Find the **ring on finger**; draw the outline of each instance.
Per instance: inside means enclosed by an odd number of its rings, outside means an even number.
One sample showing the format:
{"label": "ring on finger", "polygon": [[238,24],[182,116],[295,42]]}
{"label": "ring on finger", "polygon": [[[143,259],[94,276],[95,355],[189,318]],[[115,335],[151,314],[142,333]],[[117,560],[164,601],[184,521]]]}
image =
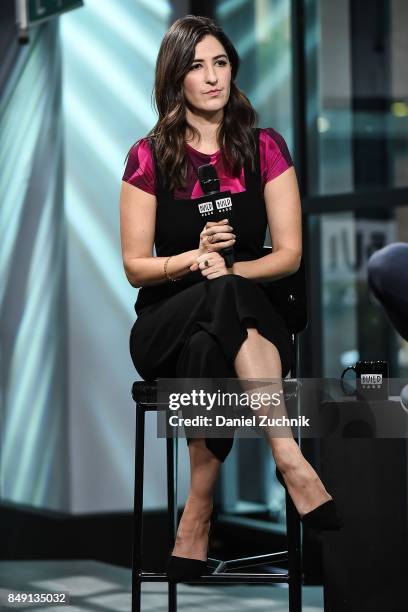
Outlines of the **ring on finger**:
{"label": "ring on finger", "polygon": [[206,267],[210,266],[209,265],[209,263],[207,259],[204,261],[205,268]]}
{"label": "ring on finger", "polygon": [[207,241],[210,243],[214,242],[213,241],[213,235],[209,235],[207,238]]}

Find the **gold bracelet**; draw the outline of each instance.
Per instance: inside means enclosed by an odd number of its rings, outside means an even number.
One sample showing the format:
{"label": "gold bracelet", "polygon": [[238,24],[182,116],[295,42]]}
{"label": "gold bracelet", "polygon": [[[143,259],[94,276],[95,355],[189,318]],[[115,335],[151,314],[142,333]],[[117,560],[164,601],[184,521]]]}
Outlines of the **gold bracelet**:
{"label": "gold bracelet", "polygon": [[168,256],[164,264],[164,273],[167,280],[173,282],[180,280],[181,280],[181,276],[180,278],[172,278],[167,271],[167,268],[169,260],[172,256]]}

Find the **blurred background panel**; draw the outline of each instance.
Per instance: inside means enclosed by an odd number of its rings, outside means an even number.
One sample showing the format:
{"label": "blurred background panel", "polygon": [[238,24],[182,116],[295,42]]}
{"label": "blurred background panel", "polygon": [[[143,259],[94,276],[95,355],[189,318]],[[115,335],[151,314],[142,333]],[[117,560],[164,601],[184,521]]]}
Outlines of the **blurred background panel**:
{"label": "blurred background panel", "polygon": [[[3,57],[5,62],[14,57],[14,66],[7,65],[7,80],[2,82],[0,106],[0,202],[0,267],[1,357],[0,497],[5,500],[58,510],[67,509],[69,504],[68,467],[69,460],[67,435],[68,403],[66,276],[66,237],[64,215],[63,122],[61,107],[61,60],[58,23],[53,22],[34,30],[30,47]],[[13,39],[16,35],[13,12],[9,17],[13,24]]]}
{"label": "blurred background panel", "polygon": [[[138,292],[127,283],[122,264],[119,231],[119,192],[126,154],[134,142],[149,131],[156,121],[151,99],[155,62],[161,40],[168,26],[171,11],[169,2],[135,2],[131,0],[89,0],[83,9],[65,15],[61,21],[61,38],[63,82],[63,115],[65,130],[65,211],[67,238],[67,296],[69,343],[69,421],[71,512],[123,510],[132,506],[132,495],[134,428],[134,408],[130,393],[131,385],[137,376],[130,358],[128,342],[131,327],[136,317],[133,308]],[[149,413],[148,434],[150,441],[146,462],[148,469],[146,496],[147,507],[163,505],[165,500],[164,457],[163,443],[155,437],[155,414]]]}

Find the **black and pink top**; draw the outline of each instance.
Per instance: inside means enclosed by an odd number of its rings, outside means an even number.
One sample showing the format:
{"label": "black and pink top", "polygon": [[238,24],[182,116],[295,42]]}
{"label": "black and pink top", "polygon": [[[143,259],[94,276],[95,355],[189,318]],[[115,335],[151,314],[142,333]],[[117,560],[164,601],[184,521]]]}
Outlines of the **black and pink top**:
{"label": "black and pink top", "polygon": [[[220,191],[229,190],[233,193],[245,192],[245,177],[243,168],[239,177],[229,177],[223,166],[220,150],[208,155],[196,150],[185,142],[186,154],[190,160],[187,184],[185,189],[175,190],[173,195],[175,199],[190,199],[197,198],[203,195],[197,176],[197,168],[202,165],[210,163],[215,166],[220,182]],[[261,188],[262,192],[267,182],[272,180],[290,167],[293,163],[284,138],[278,132],[271,128],[260,128],[259,133]],[[131,149],[123,177],[123,180],[151,194],[156,195],[155,180],[155,169],[148,138],[143,138]]]}
{"label": "black and pink top", "polygon": [[[186,153],[188,157],[188,178],[186,188],[170,192],[163,187],[164,183],[157,166],[150,142],[147,138],[141,139],[131,150],[123,176],[123,180],[147,192],[156,195],[157,200],[155,238],[156,255],[161,257],[172,255],[198,248],[200,233],[205,225],[205,221],[200,215],[194,201],[200,199],[204,194],[199,183],[197,170],[199,166],[210,163],[215,166],[220,182],[220,191],[230,191],[232,203],[232,224],[237,238],[234,247],[235,261],[247,261],[262,257],[267,225],[267,217],[263,194],[266,183],[274,179],[294,165],[283,137],[271,128],[257,128],[257,144],[255,172],[251,169],[250,164],[245,163],[239,177],[228,176],[223,167],[220,150],[210,154],[199,152],[186,143]],[[135,307],[137,314],[141,314],[143,308],[170,297],[195,283],[206,280],[200,270],[186,274],[180,281],[140,288]]]}

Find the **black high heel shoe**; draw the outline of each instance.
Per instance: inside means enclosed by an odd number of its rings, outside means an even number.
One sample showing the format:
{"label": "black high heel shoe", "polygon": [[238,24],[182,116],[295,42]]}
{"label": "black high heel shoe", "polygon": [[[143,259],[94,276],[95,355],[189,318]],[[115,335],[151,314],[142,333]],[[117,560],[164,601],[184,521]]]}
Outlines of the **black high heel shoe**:
{"label": "black high heel shoe", "polygon": [[[331,499],[318,506],[311,511],[299,517],[303,524],[309,527],[320,530],[335,531],[340,530],[343,526],[343,522],[341,514],[339,512],[333,499]],[[287,490],[286,484],[280,471],[279,471],[277,467],[275,471],[277,479],[286,490]]]}
{"label": "black high heel shoe", "polygon": [[196,579],[203,575],[207,572],[207,562],[205,561],[175,556],[170,554],[168,559],[167,568],[167,574],[169,582],[178,582],[184,580]]}
{"label": "black high heel shoe", "polygon": [[[185,580],[189,580],[196,579],[207,573],[208,570],[207,561],[193,559],[175,556],[170,553],[167,562],[167,574],[169,582],[179,582]],[[218,512],[215,508],[211,513],[210,523],[211,521],[208,538],[210,538],[212,531],[214,522]]]}

